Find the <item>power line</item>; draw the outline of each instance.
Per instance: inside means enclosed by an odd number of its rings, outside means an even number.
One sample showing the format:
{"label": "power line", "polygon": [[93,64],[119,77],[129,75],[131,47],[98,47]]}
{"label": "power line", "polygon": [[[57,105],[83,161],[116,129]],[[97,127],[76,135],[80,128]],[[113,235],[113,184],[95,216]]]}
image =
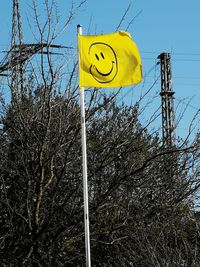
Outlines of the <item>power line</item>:
{"label": "power line", "polygon": [[[191,77],[183,76],[173,76],[173,80],[176,79],[181,79],[188,80],[186,79],[191,80],[200,80],[200,77],[193,77],[189,76]],[[149,76],[149,78],[155,78],[153,76]]]}
{"label": "power line", "polygon": [[174,96],[175,101],[176,101],[185,105],[186,106],[187,106],[197,111],[200,111],[200,108],[198,108],[186,102],[182,99],[175,97]]}
{"label": "power line", "polygon": [[[174,58],[173,56],[173,61],[180,61],[191,62],[189,61],[194,62],[200,62],[200,59],[194,59],[188,58],[190,59],[182,58],[178,59],[180,58]],[[152,58],[142,57],[142,60],[155,60],[155,58]]]}
{"label": "power line", "polygon": [[[117,102],[117,103],[121,102],[124,98],[132,92],[133,88],[137,87],[138,85],[139,84],[135,85],[128,90],[125,95],[122,96]],[[156,68],[157,64],[154,64],[144,76],[143,74],[143,79],[145,83],[145,78],[148,77],[149,74]],[[158,79],[159,78],[155,79],[153,83],[150,87],[150,89],[154,87],[157,82]]]}
{"label": "power line", "polygon": [[199,87],[200,85],[200,84],[196,84],[186,83],[179,83],[173,82],[174,85],[179,86],[179,85],[184,86],[188,86]]}
{"label": "power line", "polygon": [[[200,56],[200,53],[194,53],[182,52],[178,53],[180,52],[171,52],[171,55],[177,55],[192,56]],[[141,53],[148,54],[155,54],[157,55],[161,52],[156,51],[158,52],[154,51],[140,51]]]}

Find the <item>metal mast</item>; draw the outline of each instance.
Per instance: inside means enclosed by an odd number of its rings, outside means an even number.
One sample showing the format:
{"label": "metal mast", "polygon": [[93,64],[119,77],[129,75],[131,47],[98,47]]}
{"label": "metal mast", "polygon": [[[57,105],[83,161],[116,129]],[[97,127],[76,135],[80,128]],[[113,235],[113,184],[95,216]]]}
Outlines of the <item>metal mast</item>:
{"label": "metal mast", "polygon": [[[11,80],[11,92],[12,100],[21,99],[21,97],[25,94],[24,90],[25,74],[25,65],[24,61],[22,61],[23,56],[23,52],[22,48],[23,40],[22,26],[20,13],[19,6],[19,0],[13,0],[13,11],[12,24],[12,28],[11,45],[10,58]],[[15,61],[15,64],[13,64],[13,61]]]}
{"label": "metal mast", "polygon": [[171,62],[171,58],[169,53],[163,53],[158,56],[158,59],[160,59],[161,81],[161,93],[160,93],[162,101],[162,127],[163,141],[163,145],[168,148],[174,146],[175,144],[176,139],[175,128],[175,122],[174,101],[174,92],[172,87],[172,83]]}

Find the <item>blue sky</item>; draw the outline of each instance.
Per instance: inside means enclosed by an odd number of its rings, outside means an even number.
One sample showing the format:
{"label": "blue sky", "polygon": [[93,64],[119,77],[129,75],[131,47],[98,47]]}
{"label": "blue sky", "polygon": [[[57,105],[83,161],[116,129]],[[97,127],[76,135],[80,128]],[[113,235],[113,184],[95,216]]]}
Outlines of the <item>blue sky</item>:
{"label": "blue sky", "polygon": [[[162,0],[122,0],[88,0],[80,9],[69,28],[59,37],[58,42],[63,45],[71,45],[76,46],[76,24],[82,24],[84,33],[96,34],[109,33],[115,31],[125,11],[130,3],[132,3],[131,7],[120,27],[121,30],[125,30],[132,19],[137,16],[128,29],[140,50],[143,63],[143,72],[145,76],[145,83],[140,85],[135,88],[125,88],[122,94],[122,98],[131,103],[137,100],[140,94],[146,90],[152,85],[159,73],[159,66],[156,66],[157,56],[163,52],[170,52],[172,57],[172,70],[173,86],[175,93],[175,105],[178,106],[177,115],[184,109],[186,103],[191,99],[190,105],[187,110],[185,115],[177,130],[177,135],[185,135],[187,127],[194,114],[200,107],[200,37],[199,32],[200,18],[199,14],[200,6],[200,0],[194,0],[190,1],[182,0],[170,0],[166,1]],[[9,45],[9,35],[11,27],[11,20],[12,10],[11,8],[12,0],[1,1],[0,16],[1,26],[0,50],[5,50]],[[28,10],[31,0],[21,0],[21,13],[23,17],[23,29],[26,43],[32,41],[29,27],[27,21],[27,17],[31,18]],[[56,0],[60,16],[60,25],[66,20],[71,0]],[[152,95],[159,92],[160,88],[160,80],[153,86]],[[151,104],[151,110],[156,109],[160,102],[159,96],[156,101]],[[43,13],[42,0],[37,0],[42,17]],[[162,122],[158,120],[156,126]],[[178,105],[180,99],[184,100]],[[73,2],[78,4],[78,0]],[[151,73],[147,74],[151,68]],[[1,52],[0,57],[4,56]]]}

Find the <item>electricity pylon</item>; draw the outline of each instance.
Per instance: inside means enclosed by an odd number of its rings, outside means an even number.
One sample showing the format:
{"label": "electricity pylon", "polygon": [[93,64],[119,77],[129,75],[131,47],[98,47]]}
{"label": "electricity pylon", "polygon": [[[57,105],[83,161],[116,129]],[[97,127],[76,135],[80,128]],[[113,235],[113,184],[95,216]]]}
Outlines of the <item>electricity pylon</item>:
{"label": "electricity pylon", "polygon": [[[60,45],[44,43],[24,43],[23,38],[22,26],[20,12],[19,4],[19,0],[13,0],[12,19],[12,27],[11,46],[9,50],[4,58],[0,63],[0,76],[7,76],[11,78],[10,80],[11,96],[11,101],[18,100],[23,100],[23,96],[26,96],[27,92],[26,93],[25,76],[25,65],[28,59],[29,59],[35,54],[41,53],[42,54],[52,54],[61,55],[58,53],[50,52],[48,48],[67,48],[71,49],[73,47],[69,47]],[[45,50],[46,47],[46,52]]]}
{"label": "electricity pylon", "polygon": [[12,27],[11,46],[10,57],[8,63],[9,66],[11,70],[11,82],[10,86],[11,90],[11,94],[12,100],[17,99],[19,100],[25,94],[24,90],[25,86],[25,63],[23,60],[23,48],[22,50],[23,39],[22,26],[18,0],[13,0],[13,6]]}

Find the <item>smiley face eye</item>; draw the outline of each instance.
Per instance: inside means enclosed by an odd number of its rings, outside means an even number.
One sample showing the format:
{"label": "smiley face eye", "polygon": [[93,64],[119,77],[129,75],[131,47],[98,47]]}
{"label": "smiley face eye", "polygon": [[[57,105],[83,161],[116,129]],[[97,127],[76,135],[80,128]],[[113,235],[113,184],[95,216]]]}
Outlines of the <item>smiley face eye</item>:
{"label": "smiley face eye", "polygon": [[105,58],[102,52],[101,51],[101,55],[104,60]]}
{"label": "smiley face eye", "polygon": [[98,61],[99,59],[99,58],[97,54],[95,54],[95,56],[97,59]]}

